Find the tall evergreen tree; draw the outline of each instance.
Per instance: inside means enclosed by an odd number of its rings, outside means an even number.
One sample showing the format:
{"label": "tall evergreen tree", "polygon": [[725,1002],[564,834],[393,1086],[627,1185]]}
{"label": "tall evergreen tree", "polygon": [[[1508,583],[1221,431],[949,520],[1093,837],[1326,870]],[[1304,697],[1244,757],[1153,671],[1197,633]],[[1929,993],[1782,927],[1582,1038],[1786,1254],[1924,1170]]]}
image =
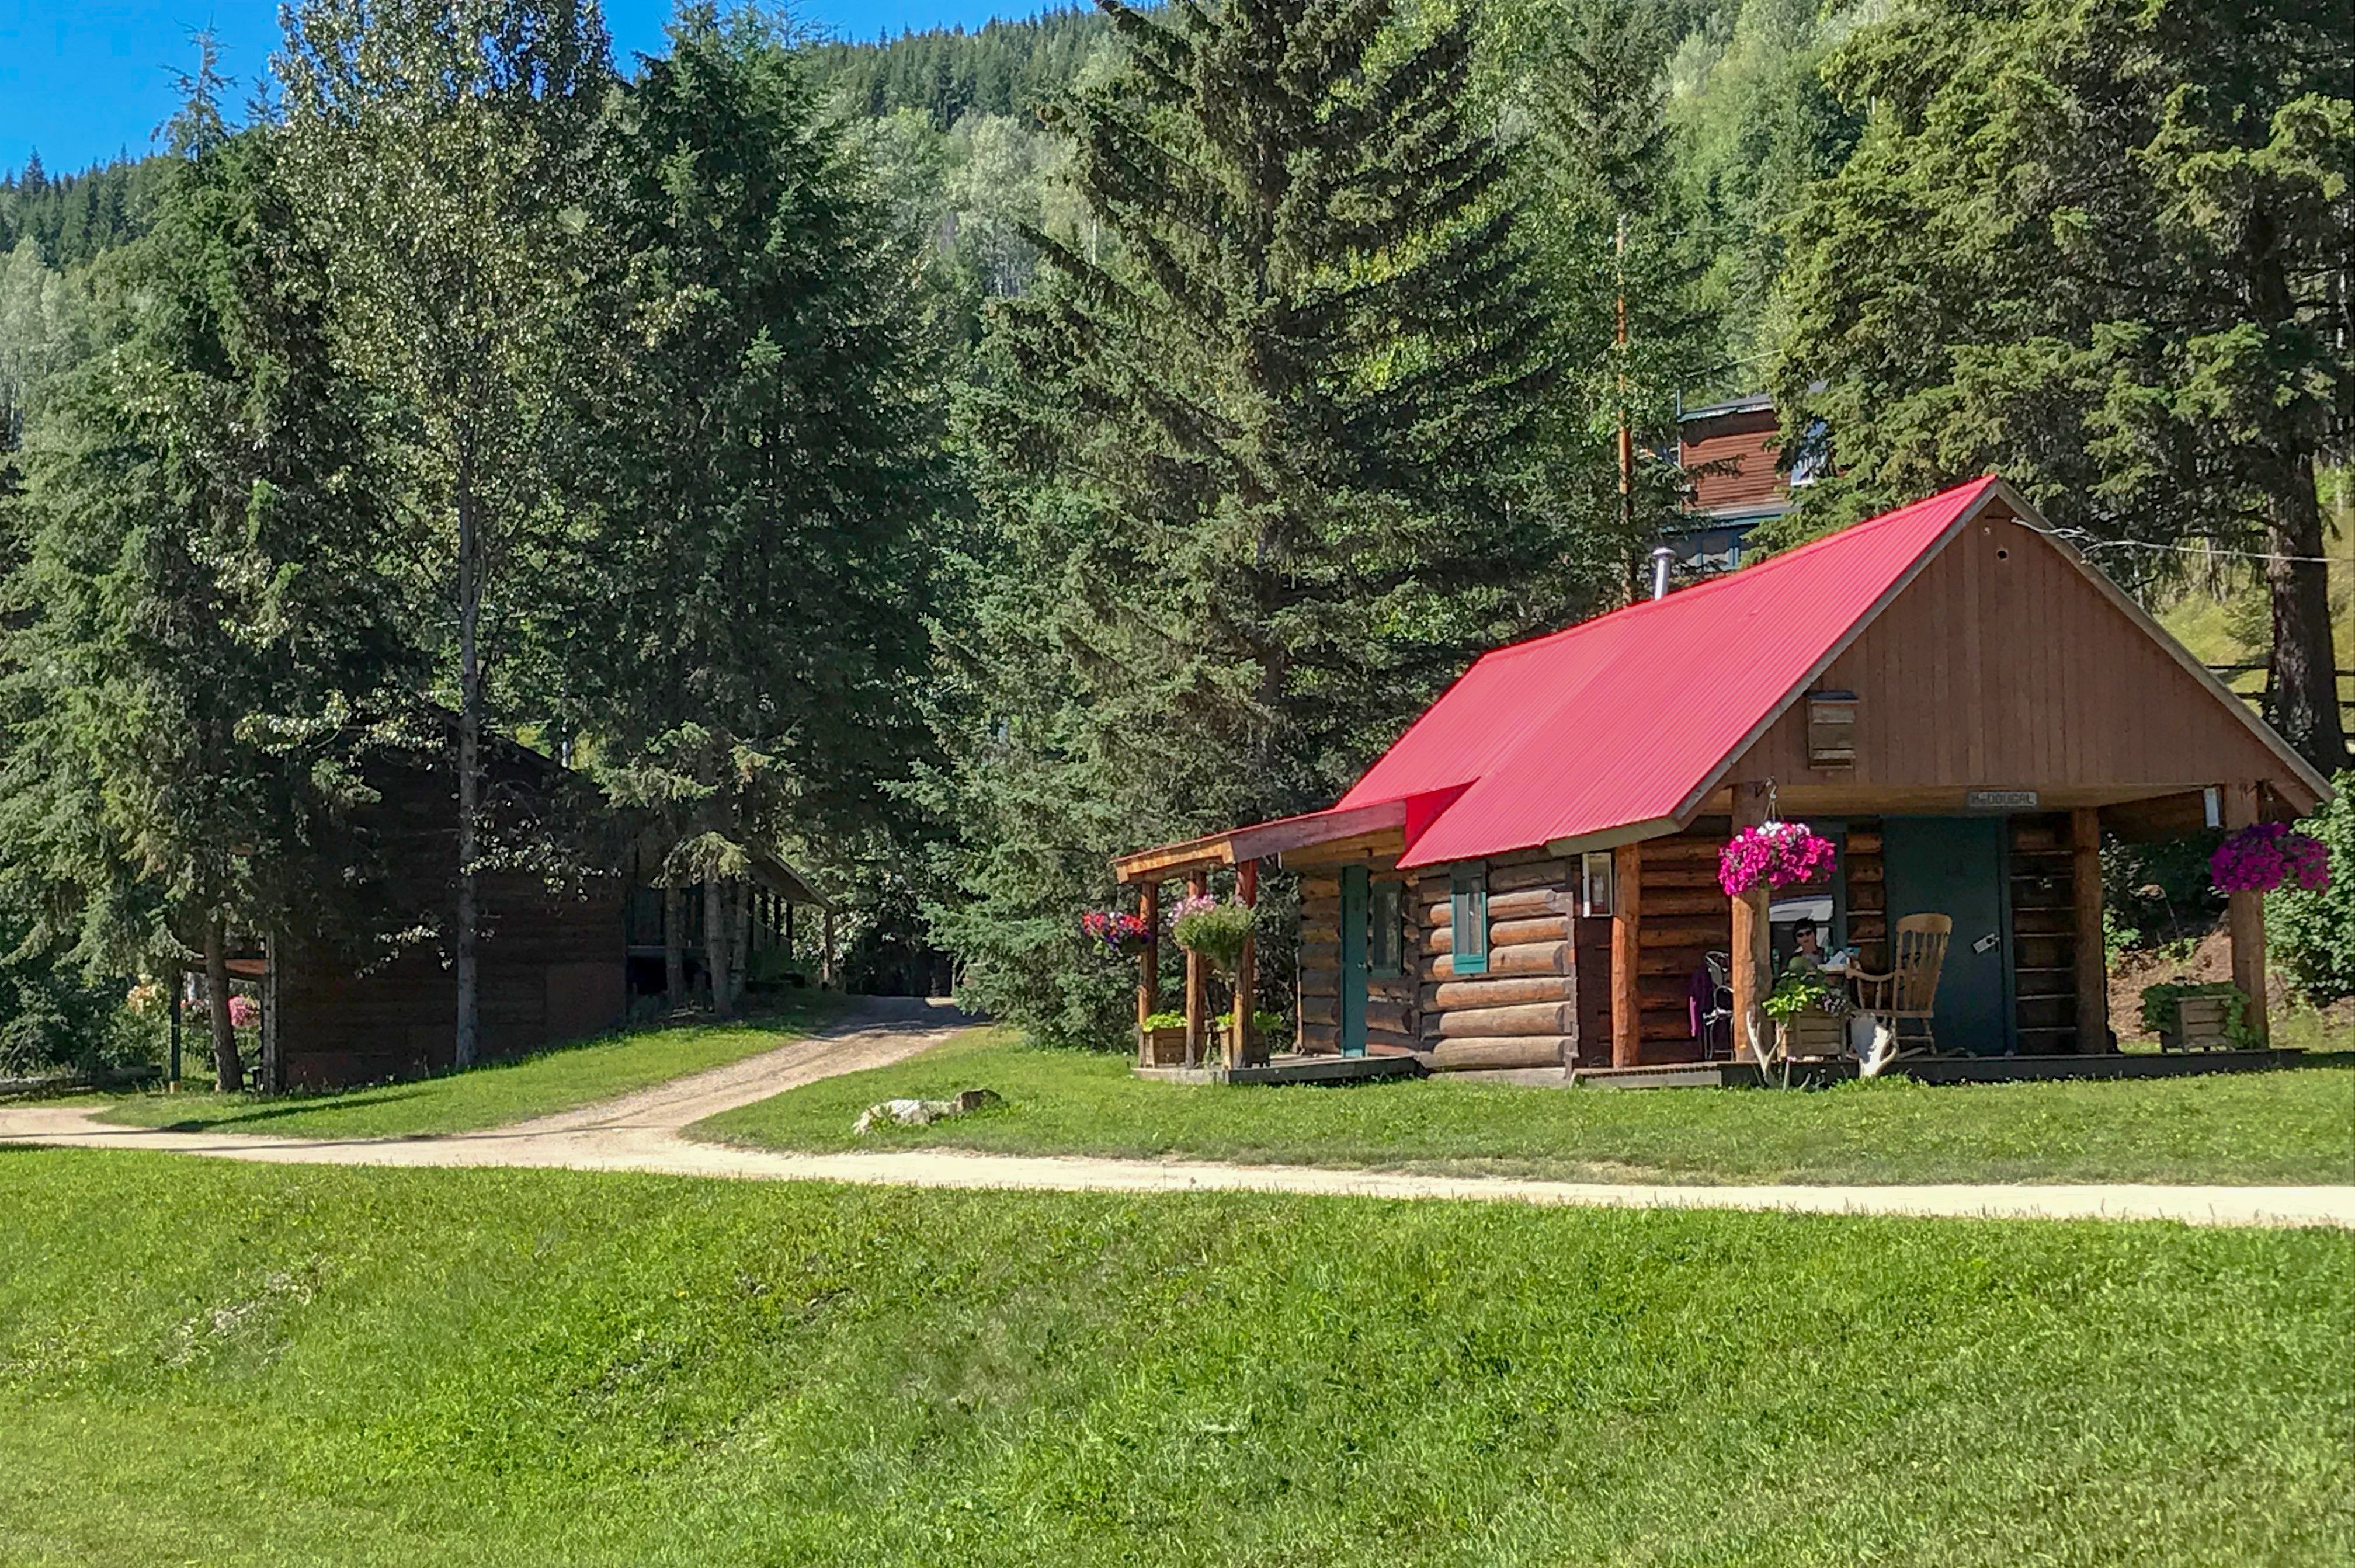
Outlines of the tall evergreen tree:
{"label": "tall evergreen tree", "polygon": [[1371,1],[1246,0],[1143,14],[1104,0],[1127,52],[1120,70],[1058,112],[1098,245],[1034,230],[1043,274],[1032,295],[1003,306],[962,431],[976,456],[991,540],[972,573],[977,629],[965,643],[956,816],[977,839],[963,873],[970,902],[943,919],[987,1002],[1067,1036],[1107,1020],[1106,994],[1068,980],[1071,923],[1084,901],[1108,891],[1103,856],[1138,841],[1323,805],[1481,647],[1564,616],[1601,565],[1547,504],[1544,410],[1559,369],[1497,145],[1465,115],[1473,51],[1465,18]]}
{"label": "tall evergreen tree", "polygon": [[2275,726],[2325,772],[2346,757],[2334,680],[2316,463],[2355,415],[2355,331],[2350,331],[2346,260],[2355,240],[2355,13],[2347,3],[2214,5],[2200,0],[2040,0],[2035,5],[1912,6],[1858,34],[1828,68],[1840,96],[1870,114],[1854,156],[1808,197],[1783,289],[1791,322],[1782,365],[1787,434],[1818,416],[1829,423],[1840,474],[1811,493],[1797,526],[1819,528],[1992,467],[2005,471],[2062,527],[2158,548],[2104,550],[2103,563],[2132,579],[2181,560],[2169,551],[2196,541],[2263,554],[2272,611],[2271,698]]}
{"label": "tall evergreen tree", "polygon": [[510,655],[517,670],[532,667],[517,645],[549,543],[566,525],[558,477],[580,432],[571,387],[583,364],[578,336],[599,319],[588,301],[599,241],[584,206],[599,175],[596,123],[613,80],[606,36],[595,0],[304,0],[286,8],[286,43],[274,66],[284,93],[286,163],[314,240],[330,259],[338,350],[377,393],[379,440],[398,456],[404,498],[431,539],[419,566],[446,607],[442,689],[456,710],[456,887],[449,944],[457,991],[455,1061],[470,1065],[478,1052],[479,884],[484,867],[482,738],[494,720],[494,678]]}
{"label": "tall evergreen tree", "polygon": [[[614,338],[630,346],[606,402],[604,522],[571,580],[585,592],[565,613],[587,632],[575,664],[580,723],[596,739],[601,773],[622,798],[662,811],[673,826],[672,880],[704,880],[709,901],[742,877],[749,853],[804,832],[820,843],[854,841],[886,817],[884,789],[926,741],[912,689],[927,661],[928,522],[938,501],[939,403],[909,329],[909,272],[885,251],[886,228],[838,126],[819,113],[783,31],[754,11],[720,20],[709,5],[689,5],[673,26],[669,53],[650,62],[617,101],[613,158],[620,178],[610,227],[627,261],[626,315]],[[741,924],[715,904],[706,912],[715,1004],[730,1006],[729,933]]]}
{"label": "tall evergreen tree", "polygon": [[358,790],[351,763],[368,693],[400,662],[391,597],[381,567],[387,520],[357,415],[360,395],[336,368],[324,323],[324,259],[299,240],[268,136],[226,137],[218,122],[183,116],[182,162],[153,234],[106,261],[105,352],[56,381],[27,455],[27,490],[18,507],[23,559],[7,583],[6,751],[0,771],[0,836],[10,845],[9,877],[44,917],[28,940],[69,939],[84,965],[105,973],[201,956],[208,970],[218,1086],[238,1088],[240,1065],[229,1016],[228,947],[232,932],[264,930],[317,886],[337,836],[325,824]]}
{"label": "tall evergreen tree", "polygon": [[1528,188],[1532,236],[1566,356],[1564,401],[1575,411],[1584,442],[1572,451],[1564,501],[1582,505],[1619,539],[1634,590],[1646,549],[1678,517],[1686,477],[1672,461],[1680,391],[1714,383],[1721,373],[1716,322],[1698,303],[1689,212],[1676,179],[1665,68],[1677,37],[1673,9],[1642,0],[1508,0],[1488,12],[1487,54],[1499,112],[1527,138],[1517,169]]}

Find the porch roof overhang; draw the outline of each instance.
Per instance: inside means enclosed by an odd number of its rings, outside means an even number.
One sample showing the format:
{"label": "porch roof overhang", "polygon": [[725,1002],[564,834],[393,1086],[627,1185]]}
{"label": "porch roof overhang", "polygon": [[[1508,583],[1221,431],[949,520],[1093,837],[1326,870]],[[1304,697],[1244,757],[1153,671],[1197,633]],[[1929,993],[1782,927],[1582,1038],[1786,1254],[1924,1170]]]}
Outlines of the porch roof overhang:
{"label": "porch roof overhang", "polygon": [[1344,808],[1337,807],[1237,827],[1115,858],[1113,864],[1117,880],[1124,883],[1156,881],[1282,855],[1291,851],[1406,826],[1407,801],[1400,799]]}

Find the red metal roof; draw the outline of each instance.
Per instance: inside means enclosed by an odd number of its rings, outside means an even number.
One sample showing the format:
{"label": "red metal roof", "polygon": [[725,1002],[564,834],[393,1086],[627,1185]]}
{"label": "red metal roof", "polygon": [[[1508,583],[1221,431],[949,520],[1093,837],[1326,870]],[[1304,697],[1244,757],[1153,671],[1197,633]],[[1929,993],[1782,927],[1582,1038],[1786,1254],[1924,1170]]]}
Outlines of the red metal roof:
{"label": "red metal roof", "polygon": [[1337,811],[1401,800],[1409,802],[1406,867],[1463,860],[1677,818],[1836,649],[1975,508],[1996,481],[1982,478],[1737,572],[1482,656],[1337,803]]}

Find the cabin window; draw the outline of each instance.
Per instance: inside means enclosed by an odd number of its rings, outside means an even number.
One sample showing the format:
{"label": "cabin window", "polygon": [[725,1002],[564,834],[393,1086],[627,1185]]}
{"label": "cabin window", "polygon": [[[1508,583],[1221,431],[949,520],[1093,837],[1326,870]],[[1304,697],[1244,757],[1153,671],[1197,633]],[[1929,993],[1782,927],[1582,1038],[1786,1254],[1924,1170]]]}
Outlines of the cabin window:
{"label": "cabin window", "polygon": [[1451,946],[1453,973],[1458,976],[1486,973],[1488,951],[1487,869],[1484,862],[1454,868],[1451,883],[1452,938]]}
{"label": "cabin window", "polygon": [[1380,977],[1400,976],[1403,969],[1402,884],[1397,881],[1381,881],[1371,885],[1369,905],[1369,931],[1368,951],[1370,975]]}
{"label": "cabin window", "polygon": [[1580,913],[1586,916],[1607,916],[1613,914],[1614,855],[1611,850],[1583,852],[1581,859],[1581,883]]}
{"label": "cabin window", "polygon": [[1808,694],[1806,699],[1808,766],[1820,769],[1847,769],[1855,766],[1855,725],[1858,699],[1853,691],[1828,690]]}

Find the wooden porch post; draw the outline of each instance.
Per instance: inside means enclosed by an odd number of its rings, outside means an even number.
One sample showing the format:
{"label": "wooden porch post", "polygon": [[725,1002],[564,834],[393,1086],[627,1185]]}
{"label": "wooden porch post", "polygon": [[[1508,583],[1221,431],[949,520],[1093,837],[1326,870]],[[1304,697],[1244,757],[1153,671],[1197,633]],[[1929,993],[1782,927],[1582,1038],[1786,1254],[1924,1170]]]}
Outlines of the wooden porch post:
{"label": "wooden porch post", "polygon": [[1136,1001],[1138,1029],[1144,1030],[1147,1018],[1158,1009],[1158,942],[1160,888],[1158,882],[1147,880],[1140,889],[1140,916],[1146,927],[1141,954]]}
{"label": "wooden porch post", "polygon": [[[1256,979],[1255,936],[1247,933],[1237,960],[1232,1028],[1233,1055],[1227,1067],[1253,1064],[1261,1060],[1250,1032],[1255,997]],[[1242,860],[1237,867],[1237,896],[1246,906],[1256,906],[1259,863],[1256,859]]]}
{"label": "wooden porch post", "polygon": [[[1198,1067],[1203,1059],[1207,1001],[1207,970],[1200,955],[1189,950],[1186,954],[1185,982],[1186,1066]],[[1196,870],[1188,874],[1188,896],[1198,897],[1208,894],[1208,871]]]}
{"label": "wooden porch post", "polygon": [[823,920],[823,945],[821,958],[821,985],[827,988],[834,988],[837,985],[835,941],[836,935],[836,912],[830,904],[825,909]]}
{"label": "wooden porch post", "polygon": [[[2269,1039],[2265,990],[2265,938],[2263,895],[2253,891],[2238,891],[2228,894],[2228,923],[2233,982],[2247,997],[2246,1020],[2261,1044]],[[2225,787],[2223,805],[2224,827],[2230,831],[2254,826],[2260,820],[2259,786],[2254,783],[2234,783]]]}
{"label": "wooden porch post", "polygon": [[1610,995],[1611,1017],[1611,1060],[1613,1067],[1632,1067],[1639,1064],[1641,1045],[1641,1003],[1639,979],[1642,848],[1640,843],[1622,846],[1614,850]]}
{"label": "wooden porch post", "polygon": [[2076,1007],[2077,1051],[2081,1054],[2107,1052],[2112,1047],[2108,1031],[2106,957],[2104,933],[2099,813],[2094,808],[2077,808],[2071,812]]}
{"label": "wooden porch post", "polygon": [[[1771,935],[1768,889],[1759,885],[1732,901],[1731,963],[1737,1059],[1746,1048],[1753,1061],[1764,1062],[1763,1001],[1771,987]],[[1735,833],[1764,822],[1768,786],[1755,783],[1739,783],[1733,787],[1732,827]]]}

